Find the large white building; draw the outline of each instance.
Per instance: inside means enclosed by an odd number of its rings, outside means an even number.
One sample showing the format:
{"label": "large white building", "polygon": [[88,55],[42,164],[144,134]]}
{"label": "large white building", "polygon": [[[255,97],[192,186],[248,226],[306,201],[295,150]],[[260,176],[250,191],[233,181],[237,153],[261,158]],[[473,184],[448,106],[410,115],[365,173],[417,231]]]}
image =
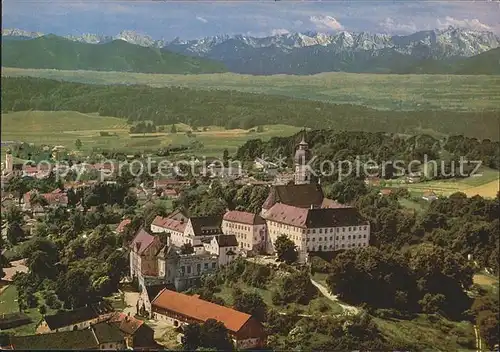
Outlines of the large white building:
{"label": "large white building", "polygon": [[307,260],[307,254],[311,252],[330,252],[339,250],[356,248],[368,246],[370,235],[370,226],[368,221],[364,220],[355,208],[303,208],[277,203],[267,212],[265,217],[267,225],[270,247],[266,250],[270,253],[274,253],[274,244],[279,235],[285,235],[294,242],[299,253],[299,259],[303,261]]}
{"label": "large white building", "polygon": [[242,211],[229,211],[224,214],[222,222],[222,230],[224,234],[234,235],[236,238],[239,251],[245,254],[257,254],[265,250],[266,244],[266,222],[260,215]]}

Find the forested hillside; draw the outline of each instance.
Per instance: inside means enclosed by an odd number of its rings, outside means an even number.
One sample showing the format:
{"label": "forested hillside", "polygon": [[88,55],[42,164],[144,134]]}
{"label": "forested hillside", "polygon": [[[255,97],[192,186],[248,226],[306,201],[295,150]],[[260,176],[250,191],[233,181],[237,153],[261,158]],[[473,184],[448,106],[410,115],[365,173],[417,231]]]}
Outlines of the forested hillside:
{"label": "forested hillside", "polygon": [[51,35],[29,40],[2,40],[2,65],[8,67],[57,69],[62,70],[86,70],[109,71],[141,72],[148,73],[205,73],[226,72],[224,64],[207,59],[191,57],[155,48],[144,47],[119,40],[104,44],[91,44],[76,42],[60,37]]}
{"label": "forested hillside", "polygon": [[500,133],[498,129],[500,111],[468,112],[436,111],[381,111],[360,106],[347,104],[339,105],[322,102],[268,95],[252,94],[233,91],[201,90],[174,87],[154,88],[143,86],[111,86],[82,84],[42,79],[22,77],[18,78],[2,77],[2,112],[33,110],[53,111],[72,110],[86,113],[97,112],[102,115],[124,118],[132,121],[152,120],[156,125],[182,122],[195,126],[219,125],[229,128],[250,128],[254,126],[266,124],[285,124],[315,128],[331,128],[335,130],[379,131],[414,134],[422,129],[428,129],[447,134],[461,134],[472,137],[498,140]]}
{"label": "forested hillside", "polygon": [[[399,160],[405,167],[413,160],[424,161],[424,155],[429,160],[443,161],[446,168],[453,160],[458,167],[461,155],[466,160],[481,160],[483,165],[495,169],[500,169],[500,143],[487,140],[480,141],[474,138],[469,138],[462,136],[453,136],[440,140],[428,135],[420,135],[404,138],[395,135],[384,133],[358,132],[346,132],[336,133],[332,130],[315,130],[307,132],[306,139],[318,160],[328,160],[335,163],[345,160],[354,161],[357,156],[362,161],[373,160],[379,165],[387,161]],[[238,149],[235,157],[239,160],[252,160],[263,155],[292,155],[298,143],[302,137],[302,133],[289,137],[274,137],[266,142],[256,139],[248,141]],[[392,178],[392,172],[386,168],[388,178]]]}

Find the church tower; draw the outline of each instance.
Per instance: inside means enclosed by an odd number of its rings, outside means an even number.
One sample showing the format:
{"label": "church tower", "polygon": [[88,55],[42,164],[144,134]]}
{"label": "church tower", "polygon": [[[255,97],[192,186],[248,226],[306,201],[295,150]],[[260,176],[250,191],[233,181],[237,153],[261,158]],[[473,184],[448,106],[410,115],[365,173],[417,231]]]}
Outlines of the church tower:
{"label": "church tower", "polygon": [[294,160],[295,174],[294,176],[295,184],[307,184],[311,183],[311,173],[307,165],[307,164],[311,159],[311,154],[308,147],[308,143],[305,140],[303,135],[302,139],[298,146],[298,148],[295,153]]}

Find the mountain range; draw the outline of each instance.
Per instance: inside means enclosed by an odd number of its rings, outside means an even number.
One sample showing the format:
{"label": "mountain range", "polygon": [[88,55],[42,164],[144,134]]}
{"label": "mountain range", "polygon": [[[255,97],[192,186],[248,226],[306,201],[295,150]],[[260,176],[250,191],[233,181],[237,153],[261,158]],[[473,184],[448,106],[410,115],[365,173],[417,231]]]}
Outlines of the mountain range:
{"label": "mountain range", "polygon": [[194,57],[155,48],[136,45],[123,40],[116,40],[98,45],[72,41],[68,39],[52,35],[47,35],[28,40],[2,40],[2,65],[8,67],[71,70],[87,70],[153,73],[188,74],[226,72],[224,64],[209,59]]}
{"label": "mountain range", "polygon": [[[335,33],[321,33],[315,32],[283,34],[261,38],[241,35],[230,36],[225,35],[192,40],[182,40],[177,38],[172,41],[157,40],[131,31],[123,31],[115,36],[104,36],[89,34],[65,37],[69,41],[84,44],[109,44],[118,40],[155,50],[173,52],[184,55],[221,62],[231,72],[251,74],[311,74],[336,71],[378,73],[445,73],[494,74],[498,72],[499,54],[500,38],[492,32],[478,31],[450,27],[446,29],[422,31],[406,36],[393,36],[384,34],[358,33],[343,31]],[[43,33],[4,29],[2,55],[6,44],[13,39],[27,39],[43,37]],[[476,67],[470,62],[486,62],[486,66]]]}

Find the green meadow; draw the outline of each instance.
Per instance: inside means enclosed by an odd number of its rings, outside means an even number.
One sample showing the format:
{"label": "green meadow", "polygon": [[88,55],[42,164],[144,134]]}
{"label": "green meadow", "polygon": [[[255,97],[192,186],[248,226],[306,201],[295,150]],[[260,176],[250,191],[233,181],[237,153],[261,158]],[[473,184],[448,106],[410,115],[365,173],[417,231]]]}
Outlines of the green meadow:
{"label": "green meadow", "polygon": [[84,71],[67,71],[44,69],[24,69],[3,67],[1,74],[5,76],[28,76],[64,80],[83,83],[106,84],[140,84],[154,87],[175,86],[203,89],[217,89],[269,94],[317,100],[340,104],[357,104],[383,110],[416,110],[441,109],[463,111],[480,111],[499,108],[500,104],[500,76],[432,75],[361,74],[351,73],[325,73],[307,76],[282,75],[262,76],[243,75],[231,73],[182,75],[178,74],[151,74],[116,72]]}
{"label": "green meadow", "polygon": [[[301,128],[284,125],[267,125],[262,127],[264,131],[260,133],[237,129],[233,130],[226,130],[220,127],[209,126],[206,131],[192,132],[192,137],[188,136],[186,132],[192,130],[189,126],[182,124],[176,125],[177,133],[167,133],[129,134],[129,126],[124,119],[70,111],[58,111],[54,112],[38,111],[25,111],[1,114],[2,141],[22,141],[36,144],[61,145],[69,149],[75,149],[75,140],[80,139],[82,143],[81,151],[89,151],[94,148],[122,150],[129,153],[146,149],[157,149],[171,145],[188,145],[196,141],[201,142],[203,146],[199,151],[200,156],[221,156],[225,148],[231,153],[235,153],[238,147],[250,139],[259,138],[266,140],[274,136],[288,136],[298,132]],[[101,132],[108,132],[110,136],[101,136]],[[166,126],[165,130],[170,132],[170,126]]]}

